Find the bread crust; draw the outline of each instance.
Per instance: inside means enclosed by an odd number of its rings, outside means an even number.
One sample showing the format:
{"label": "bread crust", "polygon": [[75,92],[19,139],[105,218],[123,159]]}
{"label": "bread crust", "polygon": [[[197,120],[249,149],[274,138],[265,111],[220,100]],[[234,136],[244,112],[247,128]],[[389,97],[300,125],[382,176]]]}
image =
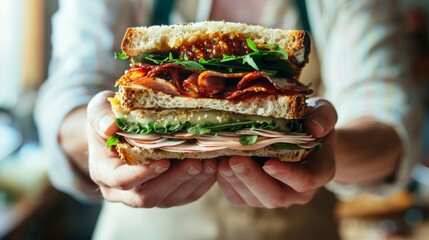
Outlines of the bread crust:
{"label": "bread crust", "polygon": [[289,57],[289,61],[293,63],[296,67],[301,68],[307,63],[310,50],[311,41],[308,33],[302,30],[288,30],[268,28],[262,26],[220,21],[206,21],[200,22],[183,24],[128,28],[124,36],[121,47],[123,52],[130,56],[138,56],[143,52],[170,52],[178,51],[181,45],[189,45],[201,37],[212,39],[214,35],[219,36],[226,36],[232,39],[235,38],[245,39],[249,38],[259,47],[276,43],[285,50]]}
{"label": "bread crust", "polygon": [[229,149],[217,151],[184,153],[169,152],[157,149],[153,150],[148,150],[138,147],[132,146],[125,142],[119,142],[116,147],[121,159],[129,165],[149,164],[150,160],[169,159],[187,159],[185,158],[207,159],[225,156],[239,156],[260,157],[277,158],[285,162],[298,162],[305,158],[312,149],[294,150],[279,150],[269,146],[256,150],[248,151]]}
{"label": "bread crust", "polygon": [[306,113],[306,94],[289,95],[285,96],[272,95],[263,97],[253,97],[249,98],[244,101],[235,102],[223,99],[201,98],[191,98],[178,96],[174,96],[161,92],[157,92],[143,86],[133,85],[131,86],[119,86],[119,91],[115,97],[117,102],[119,102],[122,109],[112,109],[115,111],[128,111],[139,108],[155,108],[172,109],[195,108],[210,109],[234,112],[242,114],[256,115],[279,118],[292,119],[299,119],[304,117]]}

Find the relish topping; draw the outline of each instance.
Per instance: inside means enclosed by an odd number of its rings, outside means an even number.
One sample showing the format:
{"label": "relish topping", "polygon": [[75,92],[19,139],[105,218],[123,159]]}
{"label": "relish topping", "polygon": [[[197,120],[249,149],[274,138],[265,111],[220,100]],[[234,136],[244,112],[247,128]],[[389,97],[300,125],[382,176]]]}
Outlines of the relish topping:
{"label": "relish topping", "polygon": [[241,56],[253,52],[251,48],[248,45],[245,38],[241,37],[237,34],[223,35],[217,33],[209,36],[207,35],[201,35],[197,37],[189,39],[187,43],[184,44],[179,48],[180,56],[183,59],[186,55],[189,60],[199,61],[197,60],[202,59],[222,58],[224,54],[228,55]]}

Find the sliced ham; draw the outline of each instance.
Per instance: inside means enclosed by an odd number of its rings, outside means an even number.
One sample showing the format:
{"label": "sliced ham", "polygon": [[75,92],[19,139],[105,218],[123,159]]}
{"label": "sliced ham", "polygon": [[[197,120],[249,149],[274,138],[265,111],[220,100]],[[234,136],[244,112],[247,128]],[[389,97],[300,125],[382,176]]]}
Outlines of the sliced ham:
{"label": "sliced ham", "polygon": [[166,147],[179,145],[183,144],[186,140],[165,141],[164,141],[157,143],[150,144],[141,142],[142,141],[137,141],[132,139],[126,138],[127,142],[132,145],[146,149],[156,149]]}
{"label": "sliced ham", "polygon": [[[206,96],[211,96],[224,93],[226,90],[227,85],[231,85],[228,83],[230,83],[229,79],[239,79],[246,75],[248,73],[223,73],[212,71],[204,71],[198,75],[198,88],[200,93]],[[234,87],[235,91],[236,87]]]}
{"label": "sliced ham", "polygon": [[225,142],[220,140],[219,138],[220,141],[211,141],[199,140],[198,139],[197,144],[201,146],[212,147],[222,146],[227,147],[231,149],[242,150],[254,150],[268,146],[277,143],[284,143],[297,144],[297,145],[301,144],[306,143],[306,141],[290,140],[292,139],[284,138],[258,138],[258,139],[254,144],[250,145],[242,145],[238,142],[240,141],[234,142],[228,142],[230,141]]}
{"label": "sliced ham", "polygon": [[199,74],[198,73],[194,73],[189,76],[189,77],[184,80],[182,85],[183,85],[184,90],[186,90],[186,92],[193,94],[195,94],[199,92],[198,85],[198,78]]}
{"label": "sliced ham", "polygon": [[257,83],[266,82],[268,81],[273,88],[285,94],[296,94],[301,93],[310,94],[311,90],[306,87],[300,82],[294,78],[288,78],[274,77],[260,71],[255,71],[250,73],[249,73],[243,77],[237,85],[237,90],[243,90],[255,85]]}
{"label": "sliced ham", "polygon": [[[150,67],[150,71],[148,71],[148,73],[146,77],[156,77],[162,75],[168,75],[172,73],[173,71],[180,70],[185,71],[189,71],[191,70],[187,70],[184,66],[178,64],[170,63],[165,63],[167,64],[159,65],[149,65]],[[148,67],[147,64],[146,67]]]}
{"label": "sliced ham", "polygon": [[116,133],[116,134],[129,138],[139,140],[153,140],[160,139],[161,137],[161,135],[157,134],[137,134],[124,132],[121,131]]}
{"label": "sliced ham", "polygon": [[193,139],[197,136],[195,135],[190,133],[184,132],[182,133],[176,133],[167,137],[171,138],[186,139]]}
{"label": "sliced ham", "polygon": [[[118,132],[119,135],[124,136],[127,141],[132,145],[148,149],[161,149],[167,151],[180,152],[215,151],[230,148],[228,149],[245,150],[254,150],[268,146],[277,143],[284,143],[293,144],[303,148],[309,149],[319,145],[312,136],[304,133],[297,133],[287,134],[280,132],[258,129],[256,130],[244,129],[234,132],[220,132],[215,135],[211,135],[207,134],[203,135],[196,135],[188,133],[178,133],[169,135],[155,134],[137,134]],[[256,142],[251,145],[242,145],[240,142],[240,136],[244,135],[257,135],[259,136]],[[187,142],[191,139],[196,139],[195,143]],[[177,139],[174,141],[168,141],[168,139]]]}
{"label": "sliced ham", "polygon": [[154,144],[163,142],[167,140],[166,138],[161,138],[153,140],[139,140],[131,138],[129,138],[125,137],[125,138],[128,142],[131,141],[132,141],[143,144]]}
{"label": "sliced ham", "polygon": [[201,146],[194,143],[185,143],[183,144],[174,146],[162,147],[161,149],[165,151],[172,152],[176,152],[180,153],[181,152],[185,153],[200,152],[216,151],[226,149],[229,147],[225,146]]}
{"label": "sliced ham", "polygon": [[314,140],[314,138],[312,136],[305,133],[290,133],[286,134],[282,132],[278,132],[266,130],[258,129],[253,130],[247,129],[242,129],[244,130],[239,130],[235,132],[234,133],[238,135],[255,135],[273,138],[276,137],[286,137],[293,139],[305,139]]}
{"label": "sliced ham", "polygon": [[152,77],[146,78],[148,77],[143,77],[138,79],[133,83],[150,88],[157,92],[161,92],[174,96],[180,96],[180,92],[179,91],[173,84],[168,81],[161,78],[156,77]]}

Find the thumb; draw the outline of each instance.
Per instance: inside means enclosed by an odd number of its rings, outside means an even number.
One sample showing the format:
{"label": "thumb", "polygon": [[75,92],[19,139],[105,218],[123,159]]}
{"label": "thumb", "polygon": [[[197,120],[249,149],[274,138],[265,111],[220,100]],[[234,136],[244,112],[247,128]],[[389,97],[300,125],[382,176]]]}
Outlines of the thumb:
{"label": "thumb", "polygon": [[338,119],[337,113],[333,105],[329,101],[319,98],[313,98],[308,100],[308,105],[314,107],[308,115],[306,119],[306,127],[307,131],[317,138],[321,138],[327,135],[333,130]]}
{"label": "thumb", "polygon": [[117,125],[115,121],[115,116],[111,110],[111,106],[107,99],[114,96],[114,92],[108,91],[103,91],[94,96],[91,100],[88,105],[87,112],[87,116],[89,124],[101,137],[106,138],[112,135],[119,130]]}

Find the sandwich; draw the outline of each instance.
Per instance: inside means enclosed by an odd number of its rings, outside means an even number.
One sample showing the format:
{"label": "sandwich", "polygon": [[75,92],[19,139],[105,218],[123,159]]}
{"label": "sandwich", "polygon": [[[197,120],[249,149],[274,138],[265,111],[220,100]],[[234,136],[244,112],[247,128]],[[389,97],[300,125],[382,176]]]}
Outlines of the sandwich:
{"label": "sandwich", "polygon": [[157,159],[177,159],[194,158],[203,159],[237,155],[279,159],[283,161],[294,162],[301,161],[310,152],[320,145],[319,141],[305,132],[304,121],[309,109],[305,102],[312,90],[298,81],[301,70],[307,62],[310,49],[310,37],[306,31],[274,29],[260,26],[220,21],[207,21],[194,23],[128,28],[121,44],[122,52],[116,53],[114,57],[130,61],[130,67],[116,83],[118,90],[113,98],[109,99],[120,131],[107,140],[107,147],[115,147],[122,160],[129,164],[144,164]]}

